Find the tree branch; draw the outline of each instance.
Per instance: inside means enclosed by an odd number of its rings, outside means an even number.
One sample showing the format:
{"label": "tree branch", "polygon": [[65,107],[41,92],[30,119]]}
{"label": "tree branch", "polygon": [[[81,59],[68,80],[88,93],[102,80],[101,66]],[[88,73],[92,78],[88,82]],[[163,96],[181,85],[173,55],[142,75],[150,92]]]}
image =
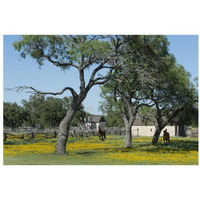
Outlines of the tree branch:
{"label": "tree branch", "polygon": [[26,92],[27,93],[37,94],[50,95],[59,95],[63,94],[66,90],[69,90],[71,93],[73,97],[77,97],[78,96],[74,89],[70,87],[65,87],[62,91],[58,92],[43,92],[36,89],[32,87],[24,86],[18,86],[20,87],[11,88],[7,88],[7,90],[17,90],[15,91],[20,92],[24,90],[31,90]]}
{"label": "tree branch", "polygon": [[80,68],[76,65],[72,63],[61,63],[57,61],[52,60],[50,56],[44,55],[42,56],[45,58],[50,62],[56,66],[67,67],[71,66],[76,68],[78,69]]}
{"label": "tree branch", "polygon": [[91,75],[90,80],[89,82],[94,80],[94,78],[97,72],[102,69],[104,68],[104,64],[108,61],[106,59],[105,61],[101,63],[98,67],[94,69]]}
{"label": "tree branch", "polygon": [[171,116],[167,118],[167,120],[163,122],[162,126],[163,124],[162,128],[163,126],[163,128],[173,120],[178,114],[180,112],[184,109],[185,105],[180,108],[174,111],[174,114],[173,112]]}
{"label": "tree branch", "polygon": [[[93,85],[102,84],[106,83],[108,80],[110,76],[109,75],[104,77],[99,77],[95,79],[94,79],[97,72],[104,68],[109,68],[111,72],[112,70],[111,68],[113,67],[103,66],[107,63],[105,62],[108,62],[108,59],[107,59],[103,61],[98,67],[94,69],[90,77],[90,79],[87,85],[86,90],[89,91],[89,90]],[[103,81],[100,81],[101,80]]]}

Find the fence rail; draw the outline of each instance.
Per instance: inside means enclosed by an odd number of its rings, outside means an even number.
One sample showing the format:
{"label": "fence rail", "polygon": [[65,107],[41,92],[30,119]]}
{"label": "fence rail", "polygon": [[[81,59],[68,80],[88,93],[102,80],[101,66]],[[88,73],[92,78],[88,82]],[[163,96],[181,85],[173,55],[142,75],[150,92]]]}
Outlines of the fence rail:
{"label": "fence rail", "polygon": [[[11,140],[26,140],[37,139],[35,140],[47,139],[56,138],[59,132],[59,128],[55,128],[49,129],[51,128],[42,129],[26,127],[27,128],[20,128],[12,129],[10,128],[4,129],[4,141]],[[87,137],[94,136],[97,134],[97,130],[95,129],[89,129],[81,127],[71,127],[70,130],[69,134],[73,137]],[[106,127],[105,129],[107,136],[108,134],[113,135],[125,135],[125,128],[113,127]]]}

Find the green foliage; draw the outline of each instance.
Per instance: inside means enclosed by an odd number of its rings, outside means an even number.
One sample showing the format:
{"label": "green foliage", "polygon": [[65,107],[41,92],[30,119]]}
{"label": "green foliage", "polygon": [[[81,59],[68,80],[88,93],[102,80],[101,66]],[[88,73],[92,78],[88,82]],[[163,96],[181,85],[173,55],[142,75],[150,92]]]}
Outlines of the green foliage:
{"label": "green foliage", "polygon": [[111,52],[111,46],[108,40],[107,40],[102,36],[80,35],[23,35],[20,41],[16,41],[13,45],[15,49],[21,53],[22,58],[26,58],[27,55],[29,55],[38,62],[41,67],[44,63],[44,60],[47,60],[64,70],[75,64],[80,64],[82,56],[86,62],[92,59],[95,63],[99,63],[102,58],[103,57]]}
{"label": "green foliage", "polygon": [[106,121],[106,126],[109,127],[124,127],[124,123],[118,112],[112,111],[108,112],[107,112],[106,116],[104,116],[104,117]]}
{"label": "green foliage", "polygon": [[104,115],[106,122],[106,126],[111,127],[124,127],[124,123],[120,115],[121,115],[121,110],[123,107],[123,102],[119,100],[120,101],[114,101],[114,97],[112,92],[112,88],[104,86],[101,86],[101,92],[100,96],[105,100],[98,103],[100,103],[99,109],[105,116]]}
{"label": "green foliage", "polygon": [[127,121],[134,116],[132,115],[136,115],[138,109],[141,105],[146,104],[147,106],[151,106],[151,102],[149,99],[152,93],[151,92],[152,88],[150,86],[154,85],[157,81],[157,78],[162,71],[166,69],[166,57],[169,57],[167,46],[168,42],[165,36],[136,36],[133,35],[129,36],[123,36],[121,40],[125,41],[123,48],[124,53],[122,58],[124,61],[122,65],[114,70],[111,80],[101,88],[102,90],[102,97],[105,99],[104,104],[102,101],[100,109],[105,112],[116,111],[119,113],[118,116],[126,116]]}
{"label": "green foliage", "polygon": [[194,127],[198,127],[198,104],[193,104],[195,105],[189,105],[185,106],[184,110],[178,114],[176,118],[172,121],[178,125],[185,125]]}
{"label": "green foliage", "polygon": [[[50,97],[45,98],[43,95],[31,95],[28,100],[22,100],[23,107],[19,106],[15,103],[4,103],[4,126],[6,127],[10,127],[15,128],[21,126],[22,124],[26,126],[34,127],[39,125],[42,128],[47,128],[58,127],[60,123],[65,116],[71,104],[72,98],[68,98],[66,97],[62,99],[58,98]],[[82,104],[79,107],[77,112],[71,123],[72,126],[78,126],[84,123],[84,119],[87,113],[84,110],[84,108]]]}
{"label": "green foliage", "polygon": [[[73,66],[79,69],[88,68],[94,64],[98,64],[105,60],[112,57],[107,64],[113,67],[111,78],[109,82],[102,87],[102,97],[106,100],[101,103],[100,110],[105,114],[110,125],[118,125],[122,122],[115,116],[119,116],[123,113],[127,118],[131,118],[128,107],[132,106],[132,114],[136,114],[138,106],[146,104],[148,107],[153,101],[162,112],[159,117],[163,117],[168,118],[172,117],[175,112],[186,104],[191,107],[195,104],[196,93],[194,88],[189,79],[190,75],[183,67],[177,63],[174,55],[169,53],[168,48],[169,42],[165,36],[157,35],[124,35],[114,36],[92,35],[23,35],[20,41],[16,41],[13,45],[15,49],[21,53],[22,58],[26,58],[26,56],[30,56],[37,61],[40,66],[43,65],[45,60],[64,70]],[[69,99],[64,99],[64,105],[61,106],[62,103],[52,99],[45,100],[48,106],[41,108],[42,103],[35,100],[29,103],[25,101],[23,102],[26,112],[27,123],[32,125],[37,124],[42,124],[46,126],[53,126],[58,123],[55,119],[60,119],[68,109],[72,101]],[[77,125],[83,122],[85,114],[81,106],[71,125]],[[154,112],[156,119],[158,112]],[[102,80],[100,75],[97,80]],[[91,85],[96,83],[92,80]],[[87,89],[92,86],[88,85]]]}
{"label": "green foliage", "polygon": [[41,106],[41,112],[40,121],[40,125],[47,127],[58,127],[61,121],[64,117],[66,112],[63,101],[62,99],[51,97],[47,97],[44,102]]}
{"label": "green foliage", "polygon": [[25,115],[24,109],[20,106],[15,103],[4,102],[3,106],[4,112],[4,127],[8,127],[15,128],[22,125],[23,124],[23,120]]}
{"label": "green foliage", "polygon": [[[197,101],[197,97],[196,90],[194,86],[191,82],[189,78],[190,78],[190,74],[184,69],[184,67],[176,63],[174,63],[169,66],[167,71],[163,72],[162,77],[155,86],[152,100],[157,104],[157,111],[159,108],[159,112],[160,114],[155,118],[161,118],[162,116],[162,122],[166,121],[164,118],[167,119],[171,119],[167,122],[170,122],[175,116],[181,112],[180,114],[183,118],[184,115],[183,112],[191,110],[190,111],[194,112],[190,109],[195,105]],[[185,120],[184,121],[182,117],[182,124],[180,125],[187,125],[190,120],[186,119],[191,116],[185,116]],[[192,114],[194,118],[194,116],[195,115],[190,112],[186,113],[188,114]]]}
{"label": "green foliage", "polygon": [[[124,36],[123,38],[126,42],[123,48],[126,49],[127,54],[123,55],[126,60],[122,66],[114,70],[112,78],[108,83],[101,87],[101,95],[104,100],[101,104],[100,108],[106,115],[110,115],[111,112],[115,112],[119,116],[123,113],[128,119],[138,111],[137,108],[143,105],[143,108],[139,111],[142,112],[145,117],[160,123],[164,124],[168,118],[170,122],[185,105],[193,107],[196,101],[196,90],[190,80],[190,74],[185,70],[183,66],[178,64],[173,54],[168,53],[168,47],[169,43],[165,36],[136,36]],[[144,110],[144,106],[154,106],[151,110]],[[131,105],[133,112],[128,112]],[[155,110],[155,107],[160,110]]]}
{"label": "green foliage", "polygon": [[28,101],[26,100],[22,100],[22,102],[25,112],[24,125],[26,126],[35,127],[37,125],[41,125],[40,121],[41,117],[42,109],[42,105],[43,105],[45,101],[45,97],[42,95],[31,95]]}

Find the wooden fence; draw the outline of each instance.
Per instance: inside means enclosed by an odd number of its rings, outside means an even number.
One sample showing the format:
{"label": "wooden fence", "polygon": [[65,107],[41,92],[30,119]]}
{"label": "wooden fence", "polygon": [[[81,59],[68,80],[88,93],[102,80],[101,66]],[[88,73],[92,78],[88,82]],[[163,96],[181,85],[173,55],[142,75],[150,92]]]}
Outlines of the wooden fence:
{"label": "wooden fence", "polygon": [[198,137],[198,131],[193,132],[191,133],[191,137]]}
{"label": "wooden fence", "polygon": [[[4,129],[4,141],[11,140],[29,140],[34,139],[38,140],[45,139],[56,138],[59,132],[59,128],[49,129],[43,129],[33,128],[25,127],[27,128],[22,128],[12,129],[10,128]],[[97,134],[97,130],[96,129],[90,130],[92,129],[88,129],[81,127],[71,127],[70,130],[70,135],[73,137],[87,137],[94,136]],[[125,128],[113,127],[106,127],[105,129],[107,136],[108,134],[115,135],[124,135],[125,133]]]}

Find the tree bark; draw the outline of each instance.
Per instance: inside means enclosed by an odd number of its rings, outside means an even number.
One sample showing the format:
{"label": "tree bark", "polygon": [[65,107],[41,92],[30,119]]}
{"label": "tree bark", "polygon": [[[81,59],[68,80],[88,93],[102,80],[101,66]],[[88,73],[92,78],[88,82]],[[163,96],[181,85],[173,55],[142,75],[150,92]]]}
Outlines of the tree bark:
{"label": "tree bark", "polygon": [[67,112],[65,117],[64,118],[61,122],[59,127],[59,131],[58,136],[56,147],[56,154],[65,154],[66,152],[66,146],[68,139],[69,134],[70,124],[73,118],[76,113],[78,108],[82,101],[77,102],[77,98],[74,98],[74,99],[71,106]]}
{"label": "tree bark", "polygon": [[157,144],[160,134],[162,130],[161,128],[161,130],[157,127],[154,134],[152,141],[153,146],[154,145]]}
{"label": "tree bark", "polygon": [[132,125],[129,123],[130,124],[126,125],[126,129],[125,142],[125,148],[132,148],[132,130],[131,132]]}
{"label": "tree bark", "polygon": [[125,124],[126,131],[125,134],[125,148],[132,148],[132,126],[134,122],[135,119],[132,115],[128,120],[128,117],[124,114],[122,114],[122,118]]}
{"label": "tree bark", "polygon": [[74,109],[72,112],[66,114],[65,118],[61,121],[59,128],[58,139],[57,138],[56,150],[56,154],[65,154],[66,152],[66,146],[69,134],[70,124],[71,120],[72,122],[73,117],[75,114],[76,113]]}

